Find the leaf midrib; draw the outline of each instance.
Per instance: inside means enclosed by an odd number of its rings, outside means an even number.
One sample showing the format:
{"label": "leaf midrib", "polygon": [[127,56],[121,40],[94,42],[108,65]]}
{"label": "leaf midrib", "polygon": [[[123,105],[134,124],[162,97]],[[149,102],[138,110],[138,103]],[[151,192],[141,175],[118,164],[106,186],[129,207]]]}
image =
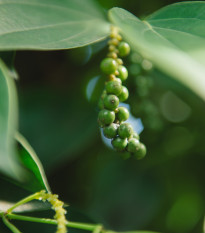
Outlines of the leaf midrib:
{"label": "leaf midrib", "polygon": [[[52,42],[40,43],[42,44],[38,43],[38,46],[43,46],[41,45],[47,46],[51,46],[51,45],[56,43],[57,42],[70,41],[72,38],[72,40],[76,37],[83,33],[84,33],[85,30],[81,31],[81,32],[74,35],[72,37],[60,39]],[[80,43],[77,44],[75,41],[76,46],[74,47],[79,46],[82,44]],[[104,38],[103,36],[101,39],[95,40],[95,42],[100,41],[103,37]],[[85,45],[89,44],[89,41],[87,44],[83,44]]]}
{"label": "leaf midrib", "polygon": [[[170,41],[168,39],[161,35],[156,31],[154,29],[152,26],[153,25],[151,25],[146,21],[140,21],[143,23],[149,28],[147,29],[153,32],[155,34],[162,39],[166,41],[173,46],[178,49],[179,48]],[[143,33],[146,31],[148,30],[145,30],[144,29]]]}
{"label": "leaf midrib", "polygon": [[[21,30],[15,30],[8,32],[0,34],[0,36],[6,35],[14,33],[24,32],[31,31],[40,30],[46,28],[50,28],[54,27],[53,28],[64,25],[75,24],[82,24],[82,22],[86,24],[91,21],[93,21],[93,18],[92,20],[90,19],[91,20],[87,20],[75,21],[63,22],[55,24],[46,25],[42,26],[29,28]],[[97,20],[101,21],[102,20],[96,19]]]}

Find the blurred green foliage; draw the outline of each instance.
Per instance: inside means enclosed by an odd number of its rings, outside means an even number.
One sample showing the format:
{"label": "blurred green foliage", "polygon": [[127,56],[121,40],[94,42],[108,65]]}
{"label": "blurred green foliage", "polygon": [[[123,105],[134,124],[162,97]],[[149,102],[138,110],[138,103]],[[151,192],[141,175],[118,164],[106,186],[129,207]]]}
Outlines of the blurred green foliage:
{"label": "blurred green foliage", "polygon": [[[133,159],[123,160],[118,153],[106,147],[102,141],[97,123],[97,100],[101,90],[99,86],[90,95],[86,95],[89,81],[100,75],[99,63],[106,54],[105,40],[103,42],[82,48],[64,51],[46,52],[20,51],[16,55],[15,66],[20,78],[17,83],[18,89],[20,113],[20,132],[26,137],[37,153],[46,171],[52,191],[59,194],[61,199],[70,204],[68,211],[68,220],[101,223],[107,228],[117,231],[149,230],[167,233],[193,233],[202,232],[205,208],[205,188],[204,184],[205,142],[205,113],[204,102],[179,83],[161,73],[155,69],[147,72],[141,68],[140,61],[133,63],[127,59],[125,64],[131,68],[129,80],[127,82],[130,92],[129,102],[133,115],[141,119],[144,125],[144,130],[140,136],[147,146],[148,152],[147,157],[140,162]],[[175,1],[150,0],[142,1],[108,0],[99,1],[106,10],[114,6],[122,7],[140,17],[143,17],[162,7]],[[0,199],[6,198],[11,201],[15,201],[26,196],[28,192],[0,178]],[[17,226],[24,232],[42,232],[49,233],[54,231],[55,227],[33,223],[16,222]],[[43,214],[39,212],[35,216],[51,217],[50,213],[44,212]],[[1,223],[0,228],[1,233],[10,232]],[[140,85],[144,86],[144,90],[138,91]],[[147,85],[147,80],[151,80],[151,86]],[[69,232],[80,232],[70,228]]]}

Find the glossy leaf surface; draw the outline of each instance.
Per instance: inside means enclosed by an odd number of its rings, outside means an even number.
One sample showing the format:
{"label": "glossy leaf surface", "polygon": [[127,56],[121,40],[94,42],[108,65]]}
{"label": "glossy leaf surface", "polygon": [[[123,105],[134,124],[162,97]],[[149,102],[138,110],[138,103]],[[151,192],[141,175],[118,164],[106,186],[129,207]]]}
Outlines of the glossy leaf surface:
{"label": "glossy leaf surface", "polygon": [[10,73],[8,69],[0,59],[0,162],[0,171],[9,176],[15,179],[20,179],[22,172],[19,163],[18,163],[15,145],[14,135],[17,129],[18,112],[17,107],[17,99],[16,90],[13,78],[11,78]]}
{"label": "glossy leaf surface", "polygon": [[42,190],[50,191],[50,189],[44,170],[42,165],[35,152],[24,137],[18,133],[16,136],[16,138],[19,144],[19,156],[22,163],[28,170],[27,180],[25,184],[24,183],[25,188],[26,188],[34,192],[36,192]]}
{"label": "glossy leaf surface", "polygon": [[83,5],[81,0],[63,0],[59,1],[53,0],[2,0],[0,10],[0,50],[27,49],[48,50],[61,49],[65,49],[83,46],[104,39],[109,33],[109,24],[102,13],[97,3],[91,0],[84,0]]}
{"label": "glossy leaf surface", "polygon": [[154,63],[156,67],[170,75],[171,77],[175,78],[187,86],[199,96],[205,100],[205,80],[204,76],[205,72],[205,2],[185,2],[171,5],[163,8],[142,21],[130,13],[120,8],[114,8],[109,11],[109,18],[115,25],[119,27],[124,37],[132,46],[136,50]]}

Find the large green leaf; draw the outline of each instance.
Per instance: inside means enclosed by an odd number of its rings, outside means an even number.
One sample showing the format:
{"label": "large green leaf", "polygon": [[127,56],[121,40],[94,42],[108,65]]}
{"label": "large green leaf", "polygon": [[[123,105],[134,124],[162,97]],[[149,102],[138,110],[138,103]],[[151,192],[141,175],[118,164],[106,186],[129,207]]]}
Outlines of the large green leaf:
{"label": "large green leaf", "polygon": [[9,71],[2,61],[0,59],[0,171],[11,177],[16,179],[20,179],[22,173],[22,169],[20,167],[18,163],[15,148],[15,144],[14,135],[16,131],[17,127],[18,114],[17,105],[17,98],[15,85],[13,80],[10,75]]}
{"label": "large green leaf", "polygon": [[93,0],[84,0],[83,3],[79,0],[21,0],[2,0],[0,10],[0,50],[23,49],[36,49],[40,50],[57,49],[64,49],[78,47],[93,43],[103,39],[109,34],[109,24],[106,20],[99,7]]}
{"label": "large green leaf", "polygon": [[151,60],[158,68],[180,81],[191,89],[202,98],[205,100],[205,80],[204,76],[205,72],[205,2],[194,2],[187,2],[174,4],[163,8],[147,18],[143,22],[129,12],[119,8],[114,8],[109,11],[109,18],[115,25],[121,29],[121,32],[126,40],[131,44],[131,46],[145,57]]}
{"label": "large green leaf", "polygon": [[42,165],[36,154],[33,149],[29,144],[27,141],[21,134],[17,133],[16,138],[19,144],[19,153],[20,159],[23,164],[28,170],[27,179],[28,177],[27,182],[24,183],[24,187],[34,192],[41,190],[51,191]]}

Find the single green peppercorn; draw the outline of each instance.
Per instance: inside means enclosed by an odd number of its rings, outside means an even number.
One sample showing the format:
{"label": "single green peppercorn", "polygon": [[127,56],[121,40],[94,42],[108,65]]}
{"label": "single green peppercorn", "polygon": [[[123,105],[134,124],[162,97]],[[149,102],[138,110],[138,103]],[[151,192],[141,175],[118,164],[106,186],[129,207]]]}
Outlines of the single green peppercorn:
{"label": "single green peppercorn", "polygon": [[130,47],[128,43],[124,42],[120,42],[118,46],[119,54],[121,57],[127,56],[130,52]]}
{"label": "single green peppercorn", "polygon": [[129,138],[127,149],[129,152],[134,153],[138,152],[138,151],[140,148],[140,144],[139,140],[135,138],[131,138],[130,140]]}
{"label": "single green peppercorn", "polygon": [[129,112],[127,108],[123,107],[118,107],[117,110],[117,118],[120,122],[125,121],[129,118]]}
{"label": "single green peppercorn", "polygon": [[122,84],[122,80],[119,78],[115,78],[114,82],[115,81],[117,81],[121,84]]}
{"label": "single green peppercorn", "polygon": [[123,139],[118,136],[112,140],[112,144],[115,149],[119,151],[122,151],[126,148],[127,144],[127,139],[125,139],[127,138]]}
{"label": "single green peppercorn", "polygon": [[115,137],[117,134],[117,130],[119,126],[118,124],[113,123],[111,124],[110,125],[103,128],[103,132],[104,136],[110,139]]}
{"label": "single green peppercorn", "polygon": [[98,122],[101,127],[106,126],[104,125],[108,125],[114,122],[115,118],[115,112],[113,111],[111,111],[104,109],[100,111],[98,115]]}
{"label": "single green peppercorn", "polygon": [[139,160],[145,157],[146,153],[146,148],[144,144],[142,143],[141,142],[139,148],[135,154],[134,152],[134,157]]}
{"label": "single green peppercorn", "polygon": [[107,95],[104,99],[104,107],[109,110],[114,110],[118,107],[119,103],[119,98],[115,95]]}
{"label": "single green peppercorn", "polygon": [[100,65],[101,70],[106,74],[108,75],[110,74],[114,74],[118,67],[118,63],[116,62],[117,61],[111,58],[106,58],[104,59],[103,59]]}
{"label": "single green peppercorn", "polygon": [[105,87],[108,94],[113,94],[117,96],[121,93],[122,89],[122,86],[120,82],[118,81],[110,81],[106,83]]}
{"label": "single green peppercorn", "polygon": [[118,133],[121,138],[127,138],[131,137],[131,136],[133,133],[133,128],[131,124],[127,123],[123,123],[119,126],[118,131]]}
{"label": "single green peppercorn", "polygon": [[126,80],[128,77],[128,72],[125,66],[120,65],[118,68],[118,72],[119,72],[118,78],[120,78],[122,82]]}
{"label": "single green peppercorn", "polygon": [[118,97],[121,102],[123,102],[128,99],[129,95],[129,93],[128,89],[124,86],[122,86],[122,91],[120,95]]}
{"label": "single green peppercorn", "polygon": [[139,137],[138,133],[134,132],[132,136],[133,136],[133,138],[140,140],[140,135]]}

